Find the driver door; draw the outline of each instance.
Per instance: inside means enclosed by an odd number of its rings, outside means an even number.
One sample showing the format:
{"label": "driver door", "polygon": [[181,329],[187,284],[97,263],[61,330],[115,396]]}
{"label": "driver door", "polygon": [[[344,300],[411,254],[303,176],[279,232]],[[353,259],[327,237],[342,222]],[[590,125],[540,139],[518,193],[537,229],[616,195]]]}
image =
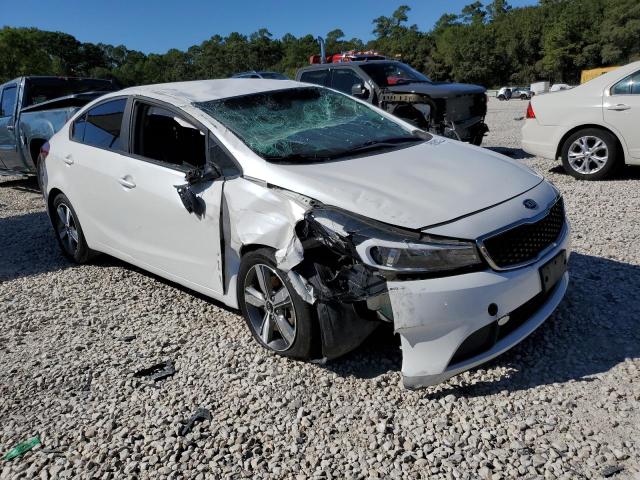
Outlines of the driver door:
{"label": "driver door", "polygon": [[123,228],[129,239],[128,254],[141,266],[187,286],[202,287],[213,292],[222,293],[220,217],[223,177],[193,185],[191,189],[207,207],[201,216],[188,212],[176,190],[176,186],[186,184],[185,173],[192,169],[204,167],[207,157],[208,133],[206,128],[173,107],[157,101],[145,99],[136,99],[133,106],[130,148],[130,154],[122,176],[127,179],[128,186],[123,194],[128,196]]}
{"label": "driver door", "polygon": [[18,91],[17,84],[13,83],[4,86],[0,94],[0,165],[3,164],[8,170],[22,170],[24,167],[20,159],[20,154],[18,150],[16,131],[16,114],[17,95]]}
{"label": "driver door", "polygon": [[603,115],[605,122],[612,126],[616,130],[622,134],[622,141],[625,142],[630,156],[634,158],[640,158],[640,70],[620,81],[611,87],[609,92],[603,97]]}

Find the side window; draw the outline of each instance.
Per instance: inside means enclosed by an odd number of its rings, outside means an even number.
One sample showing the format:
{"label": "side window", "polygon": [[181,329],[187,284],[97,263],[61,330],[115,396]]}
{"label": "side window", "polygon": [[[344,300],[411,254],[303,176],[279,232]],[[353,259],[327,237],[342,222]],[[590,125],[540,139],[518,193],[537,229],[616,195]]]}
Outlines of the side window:
{"label": "side window", "polygon": [[114,150],[120,150],[124,147],[121,143],[121,129],[124,112],[127,100],[125,99],[116,99],[118,100],[108,101],[90,109],[81,119],[80,125],[77,125],[78,121],[74,127],[73,137],[75,140],[76,132],[76,127],[78,130],[78,136],[83,128],[82,143],[93,146]]}
{"label": "side window", "polygon": [[352,87],[357,84],[364,84],[364,80],[357,75],[353,70],[349,69],[334,69],[332,75],[332,79],[331,84],[332,88],[350,95],[352,92]]}
{"label": "side window", "polygon": [[17,89],[15,85],[14,85],[3,88],[2,95],[0,107],[0,117],[6,117],[13,116],[15,108],[16,101]]}
{"label": "side window", "polygon": [[639,71],[623,79],[613,86],[611,90],[611,95],[617,95],[640,94],[640,71]]}
{"label": "side window", "polygon": [[629,94],[631,90],[632,80],[632,76],[629,76],[620,81],[612,87],[611,92],[612,95],[624,95]]}
{"label": "side window", "polygon": [[631,94],[633,94],[640,95],[640,72],[635,72],[631,77],[632,81],[631,88]]}
{"label": "side window", "polygon": [[138,101],[135,106],[134,115],[135,120],[133,144],[133,153],[140,156],[184,169],[190,169],[204,167],[206,160],[206,136],[200,129],[170,110]]}
{"label": "side window", "polygon": [[329,69],[323,70],[313,70],[305,72],[301,74],[300,81],[303,82],[310,83],[323,86],[328,86]]}
{"label": "side window", "polygon": [[86,113],[73,122],[72,127],[72,131],[71,136],[72,140],[79,142],[83,142],[86,122]]}
{"label": "side window", "polygon": [[241,173],[238,167],[223,147],[218,142],[214,135],[210,133],[209,138],[209,149],[210,161],[219,167],[224,176],[233,176]]}

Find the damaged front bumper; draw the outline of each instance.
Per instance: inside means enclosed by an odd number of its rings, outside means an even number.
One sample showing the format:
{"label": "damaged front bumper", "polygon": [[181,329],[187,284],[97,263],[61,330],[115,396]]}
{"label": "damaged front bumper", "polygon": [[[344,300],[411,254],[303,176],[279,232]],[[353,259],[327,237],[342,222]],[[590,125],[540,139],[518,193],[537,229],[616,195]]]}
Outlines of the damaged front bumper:
{"label": "damaged front bumper", "polygon": [[546,320],[560,303],[567,289],[569,277],[566,272],[551,289],[544,293],[539,268],[564,249],[568,256],[569,238],[567,233],[558,246],[533,265],[515,270],[501,272],[489,270],[448,277],[423,280],[388,282],[389,297],[393,311],[395,330],[401,337],[403,382],[406,388],[424,387],[439,383],[457,374],[486,362],[511,348],[524,339]]}

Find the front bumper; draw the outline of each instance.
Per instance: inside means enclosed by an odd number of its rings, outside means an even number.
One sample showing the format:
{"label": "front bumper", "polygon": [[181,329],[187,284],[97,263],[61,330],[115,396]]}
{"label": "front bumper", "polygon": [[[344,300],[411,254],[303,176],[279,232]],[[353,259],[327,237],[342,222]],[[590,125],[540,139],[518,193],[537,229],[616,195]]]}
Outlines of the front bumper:
{"label": "front bumper", "polygon": [[[562,250],[569,252],[569,236],[568,231],[559,245],[534,264],[515,270],[501,272],[490,270],[434,279],[388,282],[389,296],[393,313],[395,330],[401,337],[403,359],[402,370],[404,386],[414,388],[437,384],[461,372],[482,364],[506,351],[524,339],[548,318],[561,301],[567,289],[569,277],[567,272],[548,293],[543,296],[539,268]],[[461,355],[461,351],[474,338],[497,326],[498,320],[506,315],[522,316],[523,312],[526,318],[509,320],[514,322],[503,336],[495,337],[486,349],[474,350],[472,356]],[[489,313],[491,303],[498,307],[495,316]]]}

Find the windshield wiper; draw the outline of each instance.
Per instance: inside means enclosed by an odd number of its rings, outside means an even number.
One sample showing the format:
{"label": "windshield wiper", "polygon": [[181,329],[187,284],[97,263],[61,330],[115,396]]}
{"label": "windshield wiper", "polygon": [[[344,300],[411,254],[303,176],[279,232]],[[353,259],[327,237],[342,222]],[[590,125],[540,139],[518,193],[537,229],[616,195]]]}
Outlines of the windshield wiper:
{"label": "windshield wiper", "polygon": [[338,158],[364,152],[390,148],[392,148],[404,143],[422,142],[424,139],[417,136],[412,136],[410,137],[394,137],[377,140],[371,140],[350,149],[331,156],[332,159]]}
{"label": "windshield wiper", "polygon": [[308,154],[297,153],[283,156],[263,156],[264,159],[270,162],[278,163],[299,162],[316,162],[328,160],[333,157],[326,156],[328,155]]}
{"label": "windshield wiper", "polygon": [[281,156],[262,156],[266,160],[274,163],[319,162],[332,160],[363,152],[396,147],[401,144],[406,143],[422,142],[430,139],[431,137],[428,133],[418,130],[411,131],[411,136],[391,137],[378,140],[370,140],[347,150],[334,153],[326,153],[322,154],[314,153],[297,153]]}

